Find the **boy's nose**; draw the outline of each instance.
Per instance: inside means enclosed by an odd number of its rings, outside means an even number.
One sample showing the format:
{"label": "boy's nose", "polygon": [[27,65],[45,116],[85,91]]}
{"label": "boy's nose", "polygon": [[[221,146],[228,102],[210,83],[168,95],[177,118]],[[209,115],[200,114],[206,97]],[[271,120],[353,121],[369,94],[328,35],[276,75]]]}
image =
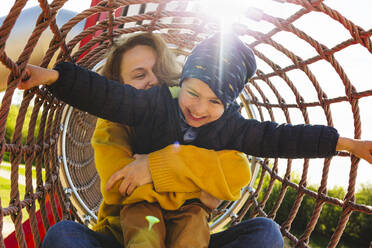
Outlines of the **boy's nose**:
{"label": "boy's nose", "polygon": [[202,117],[206,115],[207,110],[207,106],[206,104],[202,102],[197,102],[199,103],[194,104],[193,109],[193,115],[196,117]]}

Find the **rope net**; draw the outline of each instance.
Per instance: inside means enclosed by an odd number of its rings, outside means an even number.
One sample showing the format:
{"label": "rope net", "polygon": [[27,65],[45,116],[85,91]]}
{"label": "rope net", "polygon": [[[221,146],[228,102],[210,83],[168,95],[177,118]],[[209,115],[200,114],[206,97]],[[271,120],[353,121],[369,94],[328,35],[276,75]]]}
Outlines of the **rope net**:
{"label": "rope net", "polygon": [[[223,26],[217,20],[200,12],[200,1],[102,0],[94,6],[74,15],[61,25],[57,25],[56,16],[68,0],[39,1],[40,12],[18,56],[11,58],[7,51],[13,44],[9,42],[11,34],[15,32],[15,23],[25,8],[26,0],[17,0],[3,20],[0,30],[0,62],[10,76],[4,78],[4,90],[0,111],[0,161],[9,161],[10,180],[6,198],[0,198],[0,247],[4,247],[6,225],[14,226],[16,239],[20,247],[40,247],[43,234],[54,223],[64,219],[72,219],[87,224],[94,223],[101,200],[98,176],[95,167],[90,139],[94,130],[96,118],[72,108],[57,100],[43,86],[23,93],[13,122],[10,117],[17,97],[16,87],[23,75],[26,64],[30,62],[43,33],[53,32],[39,65],[52,67],[56,62],[65,60],[75,62],[91,70],[104,58],[114,39],[120,35],[139,31],[160,33],[172,49],[182,58],[189,53],[193,46]],[[240,99],[248,117],[279,122],[334,125],[344,136],[358,138],[369,138],[362,135],[372,123],[368,109],[372,96],[372,87],[366,81],[370,72],[360,69],[364,76],[362,80],[354,75],[351,59],[372,61],[372,29],[366,30],[327,5],[327,1],[313,0],[291,0],[273,1],[267,0],[265,5],[287,10],[285,15],[277,16],[271,14],[263,8],[248,8],[241,21],[234,24],[234,29],[254,52],[258,61],[258,71],[247,85]],[[253,174],[258,174],[257,178],[243,190],[242,199],[236,202],[224,202],[213,214],[211,229],[215,231],[226,225],[234,225],[245,217],[266,216],[275,220],[285,197],[291,189],[296,192],[294,201],[288,207],[285,220],[278,223],[284,236],[296,247],[307,247],[323,209],[329,205],[338,206],[341,210],[329,240],[328,247],[336,247],[353,213],[372,216],[372,206],[358,203],[355,194],[358,183],[357,177],[358,167],[369,166],[347,153],[340,153],[332,159],[311,160],[307,159],[294,160],[251,158]],[[315,200],[311,216],[302,232],[294,234],[291,227],[294,220],[301,215],[301,205],[307,197]],[[339,176],[343,171],[345,175],[346,194],[339,197],[331,197],[326,193],[331,179]],[[302,22],[315,19],[324,20],[324,28],[317,27],[319,34],[313,29],[307,30],[301,26]],[[315,170],[319,171],[316,189],[309,187],[310,173]],[[72,29],[83,22],[87,27],[71,37]],[[273,204],[267,205],[278,183],[280,187]],[[342,57],[352,56],[347,64],[340,61]],[[8,138],[7,128],[15,129],[12,136]],[[27,230],[21,224],[28,219]],[[344,38],[339,39],[336,33],[341,33]]]}

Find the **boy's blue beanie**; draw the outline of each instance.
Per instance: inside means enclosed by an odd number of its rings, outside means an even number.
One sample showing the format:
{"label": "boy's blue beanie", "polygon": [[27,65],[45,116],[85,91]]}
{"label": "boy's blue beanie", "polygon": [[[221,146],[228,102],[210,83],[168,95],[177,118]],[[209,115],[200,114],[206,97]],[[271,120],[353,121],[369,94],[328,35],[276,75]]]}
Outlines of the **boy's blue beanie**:
{"label": "boy's blue beanie", "polygon": [[226,108],[237,98],[243,89],[245,84],[254,74],[257,67],[255,57],[251,49],[242,42],[236,34],[228,33],[223,35],[220,33],[216,33],[196,46],[188,57],[182,71],[181,82],[187,78],[196,78],[206,83],[223,103]]}

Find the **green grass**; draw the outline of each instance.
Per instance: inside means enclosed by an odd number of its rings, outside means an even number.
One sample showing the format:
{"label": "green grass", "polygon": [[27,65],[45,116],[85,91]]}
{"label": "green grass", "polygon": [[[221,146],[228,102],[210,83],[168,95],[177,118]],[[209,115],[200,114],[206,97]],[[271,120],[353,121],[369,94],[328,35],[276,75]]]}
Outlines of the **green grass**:
{"label": "green grass", "polygon": [[[1,204],[2,208],[5,208],[9,206],[10,199],[11,181],[7,179],[0,177],[0,192]],[[19,193],[21,197],[22,199],[25,193],[25,186],[23,185],[18,185]],[[12,221],[10,216],[4,216],[3,223],[4,221],[4,225],[11,225]],[[22,211],[22,219],[24,220],[28,219],[29,216],[25,208]],[[5,236],[9,234],[10,230],[7,230],[8,233],[5,233]],[[14,227],[12,226],[11,230],[15,230],[14,229]]]}
{"label": "green grass", "polygon": [[[3,208],[8,206],[10,201],[11,182],[9,179],[7,179],[0,177],[0,190],[1,204]],[[18,188],[21,201],[22,200],[24,199],[25,191],[25,186],[21,184],[18,184]]]}
{"label": "green grass", "polygon": [[[1,203],[2,207],[7,206],[9,203],[10,199],[10,195],[11,185],[10,180],[0,177],[0,191]],[[25,186],[21,185],[19,185],[19,189],[21,196],[23,192],[23,196],[25,191]]]}
{"label": "green grass", "polygon": [[[310,238],[309,245],[312,248],[322,248],[327,247],[328,244],[330,240],[329,237],[325,237],[321,235],[314,233],[313,233]],[[337,246],[337,248],[352,248],[359,247],[354,245],[356,244],[351,244],[347,242],[346,242],[341,239]],[[285,243],[284,247],[287,248],[291,248],[295,246],[288,240],[290,239],[285,238]],[[299,238],[301,234],[296,233],[296,231],[295,230],[291,230],[292,233],[298,238]]]}
{"label": "green grass", "polygon": [[[0,169],[5,169],[3,170],[11,171],[10,163],[4,162],[4,160],[0,166]],[[19,171],[19,175],[25,175],[25,166],[21,164],[18,169]],[[36,169],[33,165],[32,170],[32,178],[35,179],[36,179]],[[44,181],[45,179],[45,171],[46,170],[42,169],[42,177]]]}
{"label": "green grass", "polygon": [[288,238],[284,237],[284,248],[292,248],[293,246],[291,244],[290,240]]}
{"label": "green grass", "polygon": [[[8,179],[1,177],[0,178],[0,194],[1,204],[2,208],[5,208],[9,206],[10,198],[11,185],[11,181]],[[5,237],[9,234],[10,234],[13,229],[14,231],[14,226],[12,225],[12,221],[10,216],[4,216],[4,225],[8,225],[11,226],[10,230],[4,230],[3,234]],[[21,184],[18,184],[18,188],[19,192],[20,200],[24,200],[25,190],[25,186]],[[22,210],[22,222],[26,221],[29,217],[29,215],[26,209],[24,207]],[[40,209],[39,208],[39,204],[36,200],[36,210]],[[6,169],[3,167],[11,168],[8,166],[1,166],[2,169]]]}

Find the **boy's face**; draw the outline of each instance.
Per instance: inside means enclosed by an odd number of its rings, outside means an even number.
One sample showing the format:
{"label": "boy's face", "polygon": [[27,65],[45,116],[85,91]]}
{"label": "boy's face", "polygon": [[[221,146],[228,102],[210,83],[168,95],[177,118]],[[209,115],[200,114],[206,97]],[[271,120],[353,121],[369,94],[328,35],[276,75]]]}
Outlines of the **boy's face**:
{"label": "boy's face", "polygon": [[209,86],[202,81],[198,79],[192,78],[186,78],[182,83],[182,85],[178,100],[180,108],[184,116],[187,123],[191,126],[196,128],[204,125],[214,121],[220,118],[224,111],[224,106],[221,101],[210,88]]}

